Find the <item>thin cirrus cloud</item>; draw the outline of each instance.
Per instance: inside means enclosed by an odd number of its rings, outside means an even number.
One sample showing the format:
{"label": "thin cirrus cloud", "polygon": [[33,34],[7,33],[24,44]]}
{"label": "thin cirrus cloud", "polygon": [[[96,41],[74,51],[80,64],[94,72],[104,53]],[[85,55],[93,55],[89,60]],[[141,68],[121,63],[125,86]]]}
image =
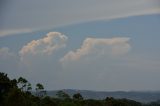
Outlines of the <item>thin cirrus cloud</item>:
{"label": "thin cirrus cloud", "polygon": [[116,37],[114,38],[86,38],[83,43],[81,47],[82,48],[80,48],[75,51],[71,51],[67,53],[64,57],[60,59],[60,62],[73,61],[74,61],[78,60],[87,55],[91,54],[102,55],[100,54],[104,55],[106,54],[112,56],[118,55],[122,55],[126,53],[130,50],[130,44],[128,43],[130,39],[131,38],[125,37],[119,37],[121,38]]}
{"label": "thin cirrus cloud", "polygon": [[18,29],[4,30],[0,31],[0,37],[2,37],[16,34],[26,33],[33,32],[35,30],[28,29],[24,28],[26,29]]}
{"label": "thin cirrus cloud", "polygon": [[[27,29],[25,28],[35,29],[31,31],[46,29],[54,28],[71,24],[74,24],[84,22],[100,20],[109,20],[134,16],[145,15],[155,14],[159,14],[160,12],[159,0],[124,0],[118,1],[120,0],[84,0],[80,1],[70,0],[59,0],[61,1],[53,0],[37,0],[33,1],[33,0],[15,0],[6,4],[6,7],[4,6],[1,13],[2,19],[1,17],[0,23],[2,23],[0,26],[2,28],[0,32],[0,37],[4,36],[13,35],[19,33],[29,32],[25,30]],[[41,8],[44,7],[46,8]]]}
{"label": "thin cirrus cloud", "polygon": [[26,45],[22,47],[22,48],[19,52],[19,53],[22,59],[25,55],[29,54],[33,55],[40,54],[44,54],[51,55],[54,51],[66,46],[66,45],[65,41],[66,42],[68,38],[64,35],[58,32],[49,32],[44,38],[36,40],[34,40],[30,42]]}

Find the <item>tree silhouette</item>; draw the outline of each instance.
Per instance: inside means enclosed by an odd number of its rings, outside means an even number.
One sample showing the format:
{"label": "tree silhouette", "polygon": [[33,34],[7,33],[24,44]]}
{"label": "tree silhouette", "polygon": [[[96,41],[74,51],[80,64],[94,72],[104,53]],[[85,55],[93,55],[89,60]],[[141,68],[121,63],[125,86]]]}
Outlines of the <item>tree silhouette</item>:
{"label": "tree silhouette", "polygon": [[31,91],[32,89],[31,83],[28,83],[27,87],[27,91]]}
{"label": "tree silhouette", "polygon": [[76,100],[83,100],[83,98],[81,94],[79,93],[77,93],[73,95],[73,99]]}
{"label": "tree silhouette", "polygon": [[[106,99],[102,100],[87,99],[83,99],[82,95],[79,93],[74,94],[72,100],[68,94],[61,90],[56,93],[58,94],[56,94],[58,98],[47,96],[44,97],[44,93],[46,93],[46,92],[43,85],[39,83],[36,84],[36,88],[35,88],[37,95],[37,96],[27,92],[25,91],[29,91],[32,89],[31,85],[26,79],[21,77],[18,80],[18,84],[16,79],[10,80],[6,73],[2,73],[0,71],[0,106],[160,106],[160,102],[158,101],[145,104],[131,100],[127,99],[116,99],[112,97],[107,97]],[[18,87],[19,85],[19,89]]]}
{"label": "tree silhouette", "polygon": [[27,89],[27,85],[28,81],[24,78],[23,77],[19,77],[18,80],[18,85],[22,91],[26,91]]}
{"label": "tree silhouette", "polygon": [[61,90],[56,93],[56,94],[58,98],[63,100],[68,99],[70,99],[70,96],[66,93],[63,91]]}
{"label": "tree silhouette", "polygon": [[36,89],[36,93],[38,97],[44,97],[42,96],[46,95],[46,91],[44,90],[44,86],[42,84],[38,83],[36,85],[35,91]]}

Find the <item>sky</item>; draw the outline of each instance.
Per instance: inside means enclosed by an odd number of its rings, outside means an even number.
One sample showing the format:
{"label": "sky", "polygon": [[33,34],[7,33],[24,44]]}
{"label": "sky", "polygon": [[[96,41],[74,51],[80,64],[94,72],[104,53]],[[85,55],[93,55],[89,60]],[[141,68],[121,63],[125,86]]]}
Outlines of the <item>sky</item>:
{"label": "sky", "polygon": [[19,0],[1,0],[0,7],[0,66],[1,72],[5,72],[12,78],[24,77],[34,85],[37,83],[42,83],[47,90],[68,89],[96,90],[99,91],[160,91],[160,86],[159,82],[160,78],[160,41],[159,43],[160,35],[160,1],[158,0],[100,0],[83,0],[79,1],[73,0]]}

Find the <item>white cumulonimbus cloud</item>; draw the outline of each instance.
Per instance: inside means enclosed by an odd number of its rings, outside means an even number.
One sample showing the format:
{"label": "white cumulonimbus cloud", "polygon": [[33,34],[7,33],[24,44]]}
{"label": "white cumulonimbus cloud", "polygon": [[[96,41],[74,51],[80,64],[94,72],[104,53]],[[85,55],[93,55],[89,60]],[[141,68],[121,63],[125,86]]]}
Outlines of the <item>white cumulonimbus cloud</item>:
{"label": "white cumulonimbus cloud", "polygon": [[36,55],[37,54],[45,54],[50,55],[55,51],[61,48],[66,46],[66,42],[68,38],[64,35],[58,32],[49,32],[44,38],[36,40],[34,40],[28,43],[27,45],[23,46],[19,53],[22,59],[23,57],[24,56],[28,54]]}
{"label": "white cumulonimbus cloud", "polygon": [[117,37],[113,38],[108,38],[110,39],[104,38],[86,38],[83,43],[81,47],[82,48],[80,48],[75,51],[71,51],[67,53],[64,57],[59,60],[62,62],[70,60],[69,61],[79,60],[80,58],[89,54],[94,54],[94,53],[98,55],[101,54],[99,55],[103,54],[103,55],[107,54],[115,56],[116,55],[122,55],[128,52],[130,48],[130,44],[128,43],[130,39],[131,38],[125,37]]}

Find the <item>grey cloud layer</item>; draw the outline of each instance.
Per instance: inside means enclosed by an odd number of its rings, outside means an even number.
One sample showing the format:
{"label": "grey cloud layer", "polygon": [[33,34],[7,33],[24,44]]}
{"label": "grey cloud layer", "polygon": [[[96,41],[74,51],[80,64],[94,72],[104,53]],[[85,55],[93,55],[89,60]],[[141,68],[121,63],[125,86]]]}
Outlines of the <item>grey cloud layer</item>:
{"label": "grey cloud layer", "polygon": [[1,48],[0,49],[0,57],[6,58],[10,56],[13,56],[13,52],[12,54],[9,50],[9,48],[5,47]]}
{"label": "grey cloud layer", "polygon": [[11,52],[9,48],[5,47],[1,48],[0,49],[0,67],[1,71],[7,73],[8,74],[12,73],[13,77],[14,75],[17,76],[16,74],[18,74],[17,70],[18,70],[19,57],[14,54],[16,53]]}

